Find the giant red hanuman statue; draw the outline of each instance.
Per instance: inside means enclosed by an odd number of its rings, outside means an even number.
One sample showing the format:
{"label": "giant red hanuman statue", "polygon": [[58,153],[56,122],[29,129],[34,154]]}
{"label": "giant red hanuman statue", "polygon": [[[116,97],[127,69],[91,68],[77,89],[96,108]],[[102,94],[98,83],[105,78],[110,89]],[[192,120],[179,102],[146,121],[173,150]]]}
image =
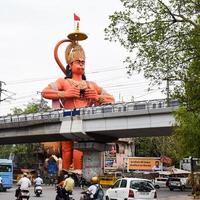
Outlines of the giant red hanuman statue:
{"label": "giant red hanuman statue", "polygon": [[[79,24],[77,24],[77,29],[75,32],[68,35],[69,39],[61,40],[56,46],[54,52],[55,59],[59,66],[66,76],[65,78],[61,78],[57,79],[54,83],[49,84],[42,92],[42,96],[48,99],[53,100],[53,108],[57,108],[61,107],[69,109],[79,108],[84,107],[95,105],[99,105],[109,103],[114,103],[114,99],[112,95],[108,94],[103,88],[98,86],[95,82],[89,81],[86,80],[85,71],[85,53],[81,45],[78,44],[78,41],[87,39],[87,35],[83,33],[79,32]],[[62,148],[63,168],[68,170],[73,159],[74,169],[80,169],[82,163],[81,162],[82,152],[78,151],[77,150],[73,151],[73,141],[66,141],[62,143]],[[67,65],[66,70],[60,61],[57,54],[58,48],[63,42],[71,42],[66,48],[65,57]]]}

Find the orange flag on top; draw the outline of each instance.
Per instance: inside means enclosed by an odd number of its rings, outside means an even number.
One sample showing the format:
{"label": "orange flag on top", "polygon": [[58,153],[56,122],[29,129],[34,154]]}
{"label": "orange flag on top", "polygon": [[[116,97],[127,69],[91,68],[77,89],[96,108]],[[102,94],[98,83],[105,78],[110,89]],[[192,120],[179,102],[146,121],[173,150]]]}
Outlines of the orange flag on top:
{"label": "orange flag on top", "polygon": [[75,14],[74,15],[74,21],[80,21],[80,17]]}

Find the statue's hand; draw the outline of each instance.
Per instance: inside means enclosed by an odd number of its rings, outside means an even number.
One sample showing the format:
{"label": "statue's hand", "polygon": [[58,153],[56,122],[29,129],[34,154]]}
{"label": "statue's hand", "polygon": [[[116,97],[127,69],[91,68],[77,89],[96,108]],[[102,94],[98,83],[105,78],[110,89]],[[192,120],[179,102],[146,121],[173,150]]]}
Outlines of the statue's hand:
{"label": "statue's hand", "polygon": [[74,87],[72,88],[71,88],[65,91],[61,91],[59,92],[59,96],[62,98],[75,98],[73,97],[78,98],[80,97],[80,89]]}
{"label": "statue's hand", "polygon": [[88,88],[85,90],[85,94],[84,97],[88,99],[91,99],[97,101],[98,99],[98,95],[96,91],[96,90]]}

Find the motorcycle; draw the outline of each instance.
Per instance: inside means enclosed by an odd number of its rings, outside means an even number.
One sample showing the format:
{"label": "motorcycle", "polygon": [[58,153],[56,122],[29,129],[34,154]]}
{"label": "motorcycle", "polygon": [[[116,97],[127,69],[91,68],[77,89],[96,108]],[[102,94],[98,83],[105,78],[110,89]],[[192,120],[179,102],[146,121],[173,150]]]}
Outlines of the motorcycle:
{"label": "motorcycle", "polygon": [[35,190],[34,191],[36,196],[39,197],[40,197],[40,196],[42,193],[42,187],[40,185],[36,185],[35,188]]}
{"label": "motorcycle", "polygon": [[17,198],[17,200],[21,200],[26,199],[28,200],[30,198],[30,194],[29,190],[20,190],[19,194]]}
{"label": "motorcycle", "polygon": [[81,193],[81,195],[80,200],[90,200],[90,192],[87,190],[83,190]]}
{"label": "motorcycle", "polygon": [[81,188],[82,189],[89,186],[90,184],[91,183],[85,180],[87,179],[82,178],[79,183],[79,184]]}
{"label": "motorcycle", "polygon": [[56,199],[54,200],[74,200],[72,196],[72,193],[66,192],[65,191],[62,187],[58,186],[56,186],[56,193],[57,191]]}

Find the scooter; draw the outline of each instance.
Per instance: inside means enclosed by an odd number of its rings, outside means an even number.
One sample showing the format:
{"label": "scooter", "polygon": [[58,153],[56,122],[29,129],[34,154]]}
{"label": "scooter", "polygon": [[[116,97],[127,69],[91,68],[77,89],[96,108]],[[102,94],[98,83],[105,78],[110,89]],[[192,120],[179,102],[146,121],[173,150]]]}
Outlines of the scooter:
{"label": "scooter", "polygon": [[62,190],[64,189],[59,186],[56,186],[57,195],[56,196],[55,200],[74,200],[72,196],[72,193],[64,192],[66,191]]}
{"label": "scooter", "polygon": [[30,194],[29,190],[20,190],[19,194],[17,198],[17,200],[21,200],[26,199],[28,200],[30,198]]}
{"label": "scooter", "polygon": [[42,193],[42,186],[38,185],[36,185],[34,191],[36,196],[39,197],[40,197],[40,196]]}

